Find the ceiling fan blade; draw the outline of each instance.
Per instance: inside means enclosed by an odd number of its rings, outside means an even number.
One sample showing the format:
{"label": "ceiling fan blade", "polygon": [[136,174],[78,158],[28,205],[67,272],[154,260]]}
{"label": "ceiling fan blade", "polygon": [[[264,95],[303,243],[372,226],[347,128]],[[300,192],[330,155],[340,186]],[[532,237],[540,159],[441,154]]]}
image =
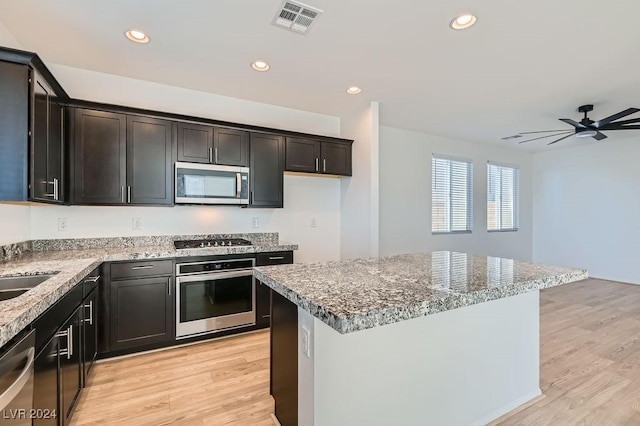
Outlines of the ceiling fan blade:
{"label": "ceiling fan blade", "polygon": [[593,124],[594,127],[599,128],[621,118],[622,118],[640,111],[640,109],[636,108],[629,108],[625,110],[618,113],[605,118],[594,123]]}
{"label": "ceiling fan blade", "polygon": [[558,119],[577,128],[586,128],[586,126],[571,119]]}
{"label": "ceiling fan blade", "polygon": [[624,126],[630,124],[640,123],[640,118],[636,118],[638,119],[632,119],[619,121],[605,125],[601,126],[600,129],[608,128],[612,128]]}
{"label": "ceiling fan blade", "polygon": [[615,130],[640,130],[640,125],[628,125],[622,126],[608,125],[601,128],[597,130],[601,130],[611,131]]}
{"label": "ceiling fan blade", "polygon": [[547,144],[550,145],[551,145],[563,140],[574,135],[570,134],[568,135],[563,137],[549,143]]}
{"label": "ceiling fan blade", "polygon": [[518,134],[522,135],[533,134],[543,133],[558,132],[563,132],[567,130],[565,129],[560,129],[558,130],[551,130],[543,131],[525,132],[521,132]]}
{"label": "ceiling fan blade", "polygon": [[600,132],[597,133],[597,134],[593,136],[593,138],[599,141],[600,140],[607,138],[607,136]]}
{"label": "ceiling fan blade", "polygon": [[572,136],[570,135],[575,133],[574,132],[573,130],[566,130],[562,132],[554,134],[548,135],[543,136],[518,142],[519,144],[537,140],[549,137],[552,137],[566,134],[567,133],[571,133],[571,134],[567,136]]}

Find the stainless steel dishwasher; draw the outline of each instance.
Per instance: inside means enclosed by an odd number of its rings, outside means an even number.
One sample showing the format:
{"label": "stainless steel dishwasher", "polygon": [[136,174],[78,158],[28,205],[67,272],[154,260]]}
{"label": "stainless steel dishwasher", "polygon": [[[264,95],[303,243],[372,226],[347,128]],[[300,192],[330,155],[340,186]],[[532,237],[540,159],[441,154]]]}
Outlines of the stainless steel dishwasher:
{"label": "stainless steel dishwasher", "polygon": [[23,426],[31,425],[33,415],[33,393],[35,346],[35,330],[30,332],[7,350],[2,352],[0,359],[0,425]]}

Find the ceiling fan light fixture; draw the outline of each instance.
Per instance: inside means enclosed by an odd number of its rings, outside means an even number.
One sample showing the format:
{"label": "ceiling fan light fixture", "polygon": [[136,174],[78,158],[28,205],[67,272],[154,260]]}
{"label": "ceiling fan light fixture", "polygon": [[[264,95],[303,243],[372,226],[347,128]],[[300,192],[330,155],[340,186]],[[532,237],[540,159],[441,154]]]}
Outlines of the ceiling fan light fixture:
{"label": "ceiling fan light fixture", "polygon": [[476,23],[477,19],[475,15],[469,14],[463,14],[454,18],[450,23],[450,28],[456,30],[461,30],[466,29],[472,26]]}
{"label": "ceiling fan light fixture", "polygon": [[598,132],[596,130],[586,129],[588,130],[584,130],[577,132],[576,131],[575,137],[582,138],[591,137],[595,136]]}

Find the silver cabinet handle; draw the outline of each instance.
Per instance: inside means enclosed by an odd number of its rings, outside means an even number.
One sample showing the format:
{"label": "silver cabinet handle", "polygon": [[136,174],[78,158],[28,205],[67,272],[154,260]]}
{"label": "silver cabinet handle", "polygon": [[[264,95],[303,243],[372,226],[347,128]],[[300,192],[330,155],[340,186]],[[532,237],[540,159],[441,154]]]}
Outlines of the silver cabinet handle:
{"label": "silver cabinet handle", "polygon": [[121,200],[123,204],[125,204],[124,187],[125,186],[121,186]]}
{"label": "silver cabinet handle", "polygon": [[213,163],[213,148],[209,148],[209,163]]}
{"label": "silver cabinet handle", "polygon": [[84,319],[84,322],[88,322],[90,324],[88,325],[93,325],[93,301],[91,300],[88,305],[84,305],[84,308],[89,308],[89,319]]}
{"label": "silver cabinet handle", "polygon": [[270,255],[269,260],[284,260],[284,256],[275,256],[271,257]]}
{"label": "silver cabinet handle", "polygon": [[143,266],[134,266],[133,265],[132,270],[151,269],[154,268],[154,265],[145,265]]}
{"label": "silver cabinet handle", "polygon": [[319,170],[319,158],[315,158],[315,171],[318,172]]}
{"label": "silver cabinet handle", "polygon": [[236,197],[239,198],[241,197],[242,188],[241,179],[241,173],[236,173]]}
{"label": "silver cabinet handle", "polygon": [[168,294],[170,297],[171,293],[171,279],[169,279],[168,282]]}
{"label": "silver cabinet handle", "polygon": [[327,158],[323,159],[323,172],[326,172],[326,159]]}
{"label": "silver cabinet handle", "polygon": [[53,193],[49,194],[43,194],[47,197],[50,197],[57,201],[59,200],[59,182],[57,178],[53,178],[53,180],[51,181],[44,181],[45,184],[49,185],[53,185]]}
{"label": "silver cabinet handle", "polygon": [[131,186],[127,186],[127,203],[131,204]]}
{"label": "silver cabinet handle", "polygon": [[101,277],[100,275],[99,275],[97,276],[92,277],[88,277],[83,281],[86,282],[96,283]]}
{"label": "silver cabinet handle", "polygon": [[59,351],[59,355],[66,355],[69,360],[73,354],[73,326],[72,324],[64,331],[60,332],[55,335],[55,337],[66,337],[67,342],[67,346],[66,350]]}
{"label": "silver cabinet handle", "polygon": [[21,372],[14,382],[0,395],[0,407],[6,407],[15,400],[18,395],[22,392],[32,375],[35,357],[35,349],[30,347],[27,351],[27,361]]}
{"label": "silver cabinet handle", "polygon": [[215,154],[214,159],[214,163],[217,164],[218,162],[218,148],[214,148],[214,152]]}

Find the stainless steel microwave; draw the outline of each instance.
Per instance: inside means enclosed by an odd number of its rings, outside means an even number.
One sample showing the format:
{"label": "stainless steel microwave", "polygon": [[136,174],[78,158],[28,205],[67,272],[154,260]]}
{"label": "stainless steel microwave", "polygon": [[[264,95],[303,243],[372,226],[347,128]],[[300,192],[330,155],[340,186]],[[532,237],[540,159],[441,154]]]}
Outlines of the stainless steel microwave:
{"label": "stainless steel microwave", "polygon": [[249,205],[249,168],[244,167],[176,162],[175,167],[175,204],[212,204]]}

